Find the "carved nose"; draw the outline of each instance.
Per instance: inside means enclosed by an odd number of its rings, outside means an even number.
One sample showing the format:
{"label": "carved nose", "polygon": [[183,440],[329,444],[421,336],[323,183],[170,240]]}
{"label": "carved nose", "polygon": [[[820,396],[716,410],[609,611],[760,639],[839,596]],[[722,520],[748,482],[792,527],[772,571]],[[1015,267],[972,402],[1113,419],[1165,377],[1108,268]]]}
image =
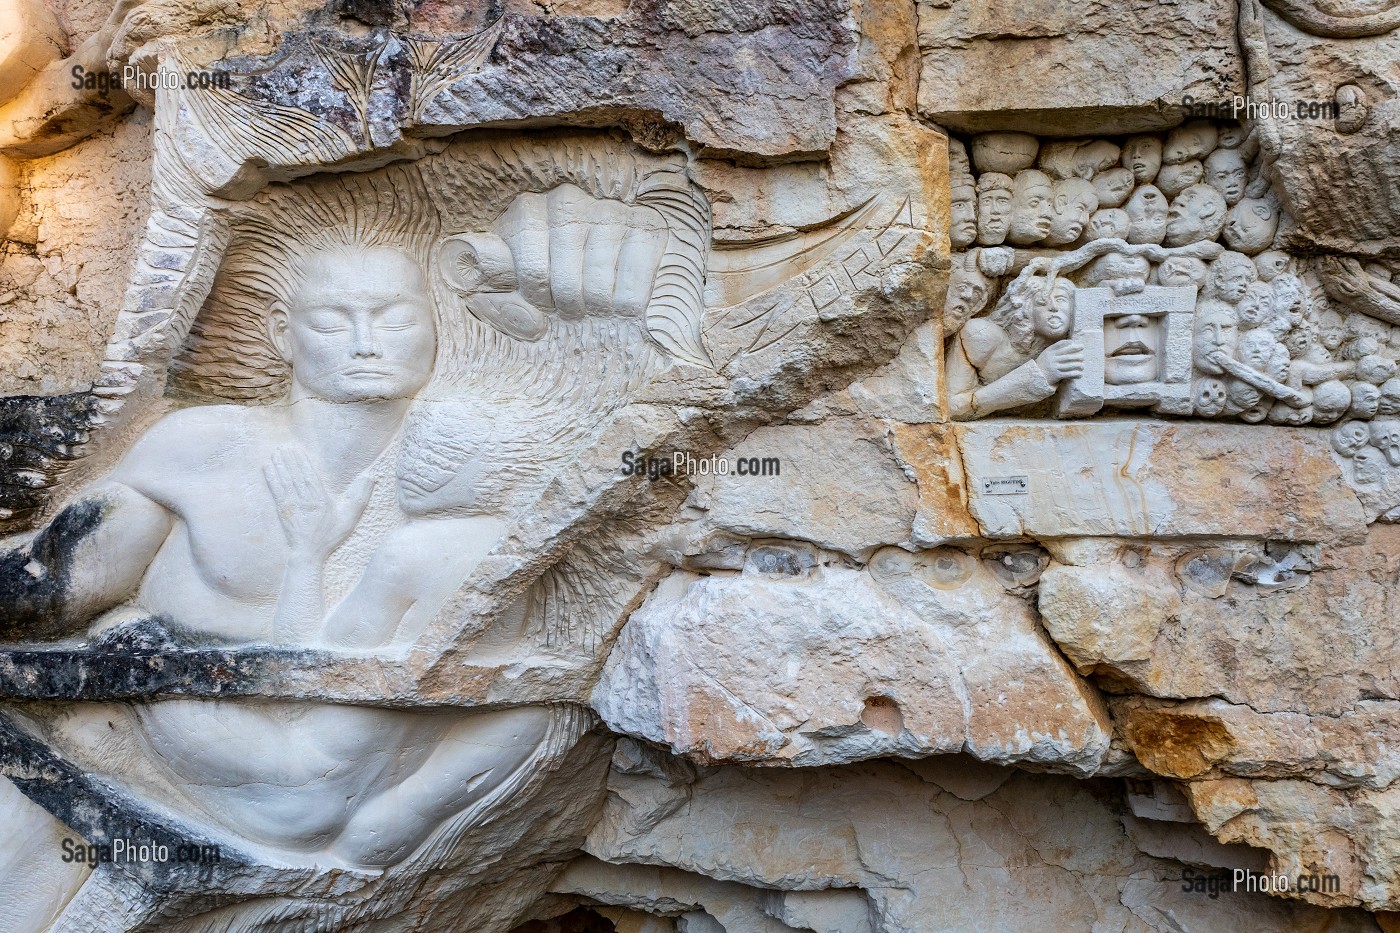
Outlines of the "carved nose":
{"label": "carved nose", "polygon": [[352,355],[355,359],[376,358],[381,355],[375,336],[373,327],[367,326],[355,328]]}

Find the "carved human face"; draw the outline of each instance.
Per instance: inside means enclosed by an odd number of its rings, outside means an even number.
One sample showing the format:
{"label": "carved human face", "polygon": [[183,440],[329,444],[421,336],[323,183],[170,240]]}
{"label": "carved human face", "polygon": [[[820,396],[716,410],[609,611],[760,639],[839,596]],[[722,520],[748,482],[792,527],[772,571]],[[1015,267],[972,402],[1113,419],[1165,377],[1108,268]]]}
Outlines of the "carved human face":
{"label": "carved human face", "polygon": [[[1270,282],[1277,276],[1287,270],[1289,259],[1288,254],[1275,250],[1268,250],[1257,255],[1254,259],[1261,281]],[[1227,226],[1230,221],[1227,214]]]}
{"label": "carved human face", "polygon": [[990,282],[981,272],[974,258],[964,255],[961,262],[955,259],[950,276],[944,311],[944,325],[946,334],[956,333],[973,316],[985,307],[990,291]]}
{"label": "carved human face", "polygon": [[1043,288],[1033,291],[1031,299],[1031,311],[1033,328],[1037,336],[1046,341],[1058,341],[1067,335],[1071,327],[1073,308],[1073,293],[1071,284],[1063,279],[1057,279],[1052,290]]}
{"label": "carved human face", "polygon": [[1313,419],[1316,423],[1324,424],[1333,423],[1349,410],[1351,402],[1351,393],[1346,384],[1338,380],[1330,380],[1315,387],[1313,391]]}
{"label": "carved human face", "polygon": [[1237,344],[1237,355],[1241,362],[1262,373],[1270,373],[1279,345],[1267,330],[1252,330],[1240,337]]}
{"label": "carved human face", "polygon": [[1389,419],[1376,420],[1370,424],[1370,441],[1372,445],[1383,453],[1391,466],[1400,466],[1400,421]]}
{"label": "carved human face", "polygon": [[1163,162],[1170,165],[1179,164],[1189,161],[1201,159],[1217,145],[1217,131],[1213,123],[1205,120],[1196,120],[1170,131],[1163,149]]}
{"label": "carved human face", "polygon": [[1113,385],[1128,385],[1155,381],[1159,374],[1160,318],[1139,314],[1131,314],[1105,318],[1104,324],[1104,381]]}
{"label": "carved human face", "polygon": [[1242,253],[1251,254],[1262,252],[1272,244],[1279,225],[1279,215],[1274,203],[1264,199],[1245,198],[1237,203],[1226,213],[1223,237],[1229,247]]}
{"label": "carved human face", "polygon": [[1338,350],[1346,340],[1347,332],[1343,318],[1334,311],[1327,309],[1322,312],[1319,319],[1319,338],[1322,346],[1330,352]]}
{"label": "carved human face", "polygon": [[1217,145],[1223,149],[1235,149],[1242,145],[1247,135],[1245,128],[1240,124],[1226,124],[1219,128]]}
{"label": "carved human face", "polygon": [[1334,451],[1345,457],[1352,457],[1364,447],[1368,445],[1370,436],[1366,423],[1358,421],[1348,421],[1334,428],[1331,437],[1331,441]]}
{"label": "carved human face", "polygon": [[1216,352],[1231,358],[1234,354],[1238,333],[1238,326],[1233,308],[1221,302],[1208,300],[1201,303],[1197,310],[1193,330],[1193,356],[1196,367],[1203,372],[1216,375],[1223,370],[1209,358]]}
{"label": "carved human face", "polygon": [[1233,205],[1243,198],[1247,181],[1247,166],[1243,157],[1236,149],[1217,149],[1205,159],[1205,181],[1220,192],[1228,205]]}
{"label": "carved human face", "polygon": [[1250,286],[1256,283],[1257,273],[1252,262],[1242,256],[1227,253],[1223,255],[1212,264],[1210,274],[1210,283],[1213,296],[1227,302],[1234,304],[1244,298]]}
{"label": "carved human face", "polygon": [[289,302],[274,307],[270,322],[273,341],[292,366],[293,393],[335,402],[348,402],[411,397],[425,385],[432,369],[435,345],[434,321],[421,266],[404,253],[392,249],[368,247],[315,253],[305,261],[303,282]]}
{"label": "carved human face", "polygon": [[1017,174],[1012,193],[1010,225],[1006,240],[1014,244],[1030,244],[1043,239],[1050,231],[1053,218],[1053,189],[1048,176],[1036,170],[1026,170]]}
{"label": "carved human face", "polygon": [[1009,177],[992,173],[991,179],[985,174],[979,181],[977,226],[978,230],[978,242],[984,245],[998,245],[1004,242],[1008,233],[1012,206],[1012,198],[1010,189],[1011,181]]}
{"label": "carved human face", "polygon": [[1193,257],[1179,256],[1170,256],[1158,266],[1157,277],[1159,284],[1170,287],[1202,286],[1207,279],[1208,271],[1204,262]]}
{"label": "carved human face", "polygon": [[1380,387],[1381,396],[1378,405],[1378,414],[1388,416],[1400,415],[1400,377],[1385,380]]}
{"label": "carved human face", "polygon": [[1161,243],[1165,236],[1169,209],[1165,196],[1155,186],[1147,185],[1137,189],[1127,203],[1126,208],[1130,221],[1128,242],[1136,244]]}
{"label": "carved human face", "polygon": [[1135,181],[1141,185],[1151,184],[1155,179],[1160,168],[1162,160],[1163,144],[1161,138],[1154,136],[1136,136],[1129,139],[1123,149],[1123,163],[1131,171]]}
{"label": "carved human face", "polygon": [[1129,169],[1121,167],[1112,167],[1095,175],[1092,182],[1101,207],[1116,208],[1124,204],[1134,188],[1134,176]]}
{"label": "carved human face", "polygon": [[1242,329],[1250,329],[1268,327],[1275,317],[1272,289],[1262,283],[1256,283],[1249,286],[1237,306],[1238,321]]}
{"label": "carved human face", "polygon": [[1221,230],[1226,208],[1222,197],[1211,187],[1197,184],[1187,188],[1173,200],[1167,215],[1165,245],[1178,246],[1215,238]]}
{"label": "carved human face", "polygon": [[966,249],[974,243],[977,237],[977,218],[978,202],[975,187],[965,184],[953,187],[951,194],[951,209],[950,240],[954,249]]}
{"label": "carved human face", "polygon": [[1370,383],[1358,382],[1352,385],[1352,403],[1350,411],[1353,417],[1364,419],[1371,419],[1378,413],[1380,397],[1380,390]]}
{"label": "carved human face", "polygon": [[1088,236],[1092,239],[1125,239],[1129,231],[1130,219],[1128,213],[1120,208],[1111,208],[1097,210],[1091,216],[1088,228]]}
{"label": "carved human face", "polygon": [[1275,278],[1271,285],[1274,307],[1281,317],[1287,321],[1290,326],[1296,326],[1302,319],[1305,296],[1303,284],[1295,275],[1284,274]]}
{"label": "carved human face", "polygon": [[1174,197],[1190,186],[1202,182],[1204,175],[1204,166],[1198,159],[1187,162],[1173,165],[1163,165],[1158,173],[1156,184],[1168,197]]}
{"label": "carved human face", "polygon": [[1228,398],[1227,387],[1223,381],[1213,378],[1198,378],[1193,385],[1193,407],[1196,414],[1203,417],[1215,417],[1224,412]]}
{"label": "carved human face", "polygon": [[1356,483],[1366,485],[1382,482],[1385,478],[1387,466],[1384,454],[1373,446],[1367,445],[1357,450],[1352,459],[1353,477]]}
{"label": "carved human face", "polygon": [[1097,196],[1093,186],[1088,182],[1078,178],[1056,181],[1052,187],[1053,195],[1052,209],[1053,214],[1045,243],[1052,245],[1062,245],[1072,243],[1081,236],[1089,222],[1092,213],[1097,207]]}

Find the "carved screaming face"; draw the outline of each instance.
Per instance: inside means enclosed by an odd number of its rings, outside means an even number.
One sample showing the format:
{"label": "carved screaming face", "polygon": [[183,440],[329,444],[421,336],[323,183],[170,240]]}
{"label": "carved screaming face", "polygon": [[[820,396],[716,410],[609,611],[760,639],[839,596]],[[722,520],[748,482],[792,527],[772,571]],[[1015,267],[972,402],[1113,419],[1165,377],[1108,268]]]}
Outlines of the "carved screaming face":
{"label": "carved screaming face", "polygon": [[1205,240],[1213,240],[1218,237],[1223,227],[1226,208],[1223,197],[1213,188],[1207,185],[1195,184],[1182,191],[1173,201],[1167,215],[1165,246],[1180,246]]}
{"label": "carved screaming face", "polygon": [[1372,422],[1370,426],[1370,443],[1382,452],[1391,466],[1400,466],[1400,421],[1392,419],[1383,419]]}
{"label": "carved screaming face", "polygon": [[274,306],[270,320],[271,339],[292,368],[293,393],[336,402],[412,397],[426,384],[432,368],[435,345],[434,323],[425,280],[419,264],[402,252],[385,248],[347,248],[314,253],[303,262],[301,286],[289,302]]}
{"label": "carved screaming face", "polygon": [[1207,281],[1208,271],[1206,264],[1200,259],[1184,256],[1170,256],[1161,263],[1157,271],[1157,280],[1160,285],[1171,287],[1183,287],[1194,286],[1201,289]]}
{"label": "carved screaming face", "polygon": [[1163,147],[1162,140],[1155,136],[1136,136],[1129,139],[1124,147],[1122,155],[1123,164],[1131,171],[1134,179],[1140,186],[1153,183],[1161,166]]}
{"label": "carved screaming face", "polygon": [[1042,340],[1054,342],[1064,338],[1069,332],[1072,323],[1073,303],[1073,292],[1071,283],[1064,279],[1057,279],[1053,288],[1039,288],[1033,292],[1030,301],[1031,320],[1034,331]]}
{"label": "carved screaming face", "polygon": [[968,253],[954,258],[945,302],[944,317],[945,334],[953,334],[960,330],[967,321],[985,307],[990,294],[990,281],[980,270],[974,257]]}
{"label": "carved screaming face", "polygon": [[1006,240],[1014,244],[1023,245],[1036,242],[1044,238],[1050,231],[1053,218],[1053,191],[1050,178],[1045,173],[1032,169],[1019,172],[1015,179],[1012,193],[1010,225]]}
{"label": "carved screaming face", "polygon": [[1204,164],[1206,182],[1220,192],[1227,204],[1233,206],[1243,198],[1247,181],[1247,166],[1243,157],[1236,149],[1217,149],[1207,157]]}
{"label": "carved screaming face", "polygon": [[1234,309],[1220,301],[1207,299],[1199,304],[1196,312],[1193,329],[1193,357],[1196,368],[1204,373],[1215,375],[1224,370],[1210,358],[1217,353],[1232,358],[1236,346],[1238,327]]}
{"label": "carved screaming face", "polygon": [[1331,442],[1334,450],[1343,457],[1352,457],[1369,443],[1370,436],[1368,427],[1364,422],[1354,421],[1349,421],[1340,425],[1333,430],[1331,437]]}
{"label": "carved screaming face", "polygon": [[978,198],[977,205],[977,215],[978,243],[989,246],[998,245],[1005,241],[1009,230],[1012,205],[1012,179],[1008,176],[996,172],[984,174],[978,178],[977,185]]}
{"label": "carved screaming face", "polygon": [[1139,314],[1130,314],[1106,318],[1104,322],[1104,382],[1114,385],[1127,385],[1156,381],[1159,376],[1159,349],[1161,325],[1160,318]]}
{"label": "carved screaming face", "polygon": [[1228,399],[1227,387],[1224,382],[1218,379],[1210,378],[1199,378],[1194,382],[1192,391],[1193,399],[1193,407],[1196,414],[1205,417],[1215,417],[1224,412]]}
{"label": "carved screaming face", "polygon": [[1135,244],[1160,244],[1165,237],[1169,209],[1165,196],[1155,186],[1147,185],[1137,189],[1127,203],[1126,209],[1130,220],[1128,242]]}
{"label": "carved screaming face", "polygon": [[1257,282],[1247,287],[1244,297],[1239,300],[1237,307],[1238,320],[1242,329],[1267,328],[1275,319],[1272,289],[1266,284]]}
{"label": "carved screaming face", "polygon": [[950,239],[953,249],[966,249],[977,240],[977,217],[978,201],[975,187],[969,180],[965,183],[957,184],[951,189],[951,208]]}

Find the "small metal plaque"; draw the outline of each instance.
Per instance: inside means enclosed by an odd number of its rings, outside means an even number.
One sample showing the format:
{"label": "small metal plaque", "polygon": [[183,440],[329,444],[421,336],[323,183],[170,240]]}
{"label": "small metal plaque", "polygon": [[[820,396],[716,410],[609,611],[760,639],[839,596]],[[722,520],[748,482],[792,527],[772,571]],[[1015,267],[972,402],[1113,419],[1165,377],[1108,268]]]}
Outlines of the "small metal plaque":
{"label": "small metal plaque", "polygon": [[987,495],[1015,495],[1029,493],[1029,481],[1027,476],[1006,476],[1004,477],[989,477],[982,480],[983,493]]}

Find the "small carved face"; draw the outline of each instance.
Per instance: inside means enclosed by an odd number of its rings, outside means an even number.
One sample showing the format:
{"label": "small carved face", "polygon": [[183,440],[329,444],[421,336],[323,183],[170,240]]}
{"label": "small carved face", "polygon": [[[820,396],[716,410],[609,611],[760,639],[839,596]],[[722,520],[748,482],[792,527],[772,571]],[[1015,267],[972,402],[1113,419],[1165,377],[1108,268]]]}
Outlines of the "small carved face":
{"label": "small carved face", "polygon": [[978,194],[978,212],[977,216],[978,242],[984,245],[998,245],[1005,241],[1008,232],[1012,206],[1012,198],[1010,188],[1011,181],[1009,177],[993,173],[992,179],[985,174],[979,179]]}
{"label": "small carved face", "polygon": [[1385,380],[1380,387],[1381,396],[1378,405],[1378,414],[1388,416],[1400,415],[1400,377]]}
{"label": "small carved face", "polygon": [[1161,138],[1154,136],[1135,136],[1128,140],[1123,150],[1123,163],[1131,171],[1136,182],[1141,185],[1151,184],[1155,180],[1162,162],[1163,144]]}
{"label": "small carved face", "polygon": [[305,260],[302,284],[288,305],[275,307],[270,322],[274,341],[292,367],[293,391],[334,402],[413,397],[427,382],[433,362],[435,344],[434,321],[421,266],[402,252],[384,247],[317,252]]}
{"label": "small carved face", "polygon": [[1223,237],[1226,243],[1231,249],[1251,255],[1265,250],[1272,244],[1278,228],[1279,214],[1273,202],[1263,199],[1246,198],[1238,202],[1226,213]]}
{"label": "small carved face", "polygon": [[1275,356],[1279,349],[1279,345],[1267,330],[1257,329],[1248,332],[1238,339],[1237,356],[1241,362],[1262,373],[1270,373]]}
{"label": "small carved face", "polygon": [[1090,239],[1122,239],[1127,236],[1130,224],[1130,218],[1127,212],[1119,208],[1109,208],[1095,211],[1089,221],[1088,231]]}
{"label": "small carved face", "polygon": [[1127,203],[1126,210],[1130,219],[1128,242],[1136,244],[1161,243],[1165,237],[1168,214],[1168,204],[1162,192],[1152,185],[1147,185],[1138,188]]}
{"label": "small carved face", "polygon": [[1287,270],[1289,259],[1288,254],[1275,250],[1268,250],[1257,255],[1254,259],[1261,281],[1270,282],[1276,277]]}
{"label": "small carved face", "polygon": [[1029,244],[1043,239],[1050,231],[1053,218],[1053,189],[1048,176],[1036,170],[1026,170],[1017,174],[1012,194],[1010,227],[1006,238],[1014,244]]}
{"label": "small carved face", "polygon": [[1243,297],[1239,301],[1237,307],[1238,319],[1242,329],[1251,329],[1268,326],[1275,317],[1273,302],[1273,292],[1265,283],[1255,283],[1248,286]]}
{"label": "small carved face", "polygon": [[1303,284],[1296,276],[1285,273],[1275,278],[1271,285],[1275,309],[1292,326],[1296,326],[1302,319],[1305,300],[1305,293]]}
{"label": "small carved face", "polygon": [[1378,412],[1380,397],[1379,389],[1372,384],[1361,382],[1352,384],[1352,405],[1349,412],[1353,417],[1361,419],[1369,419],[1374,417]]}
{"label": "small carved face", "polygon": [[1385,455],[1370,444],[1360,447],[1352,457],[1353,477],[1356,483],[1362,485],[1368,485],[1382,482],[1386,478],[1387,466]]}
{"label": "small carved face", "polygon": [[1167,216],[1165,244],[1169,246],[1178,246],[1215,238],[1221,230],[1226,208],[1222,197],[1210,186],[1195,184],[1185,189],[1172,202]]}
{"label": "small carved face", "polygon": [[1218,136],[1218,146],[1223,149],[1235,149],[1241,146],[1246,138],[1247,132],[1242,124],[1228,124],[1219,127]]}
{"label": "small carved face", "polygon": [[1400,466],[1400,421],[1389,419],[1376,420],[1370,424],[1370,440],[1371,444],[1385,454],[1387,460],[1391,466]]}
{"label": "small carved face", "polygon": [[990,291],[990,282],[981,272],[974,258],[965,257],[963,261],[954,261],[945,302],[944,317],[945,330],[949,334],[956,333],[973,316],[985,307]]}
{"label": "small carved face", "polygon": [[1244,298],[1250,286],[1256,283],[1257,272],[1252,262],[1237,254],[1233,255],[1226,253],[1212,264],[1210,274],[1210,283],[1213,296],[1227,302],[1234,304]]}
{"label": "small carved face", "polygon": [[1322,312],[1319,322],[1319,338],[1322,345],[1329,351],[1337,351],[1346,340],[1347,336],[1346,328],[1342,317],[1334,311],[1329,309]]}
{"label": "small carved face", "polygon": [[1032,293],[1031,308],[1033,330],[1042,340],[1055,341],[1062,339],[1068,334],[1072,323],[1073,303],[1073,287],[1066,279],[1056,279],[1053,289],[1039,288]]}
{"label": "small carved face", "polygon": [[977,219],[978,201],[975,189],[972,185],[964,184],[953,187],[951,194],[951,212],[950,239],[954,249],[965,249],[973,244],[977,237]]}
{"label": "small carved face", "polygon": [[1156,184],[1167,196],[1173,197],[1192,185],[1201,183],[1204,177],[1204,166],[1198,159],[1178,164],[1164,165],[1158,172]]}
{"label": "small carved face", "polygon": [[1159,373],[1158,361],[1160,334],[1160,319],[1139,314],[1131,314],[1105,318],[1104,323],[1104,381],[1113,385],[1128,385],[1156,381]]}
{"label": "small carved face", "polygon": [[1305,323],[1288,331],[1281,339],[1291,358],[1296,360],[1306,358],[1314,343],[1313,327]]}
{"label": "small carved face", "polygon": [[1243,198],[1247,181],[1247,166],[1243,157],[1236,149],[1217,149],[1205,159],[1205,181],[1222,194],[1227,204],[1233,205]]}
{"label": "small carved face", "polygon": [[1174,129],[1169,132],[1163,151],[1163,161],[1169,165],[1180,164],[1188,161],[1201,159],[1216,146],[1218,135],[1214,124],[1205,120],[1196,120]]}
{"label": "small carved face", "polygon": [[1157,279],[1161,285],[1172,287],[1202,286],[1207,280],[1208,271],[1204,262],[1193,257],[1179,256],[1171,256],[1164,260],[1158,268]]}
{"label": "small carved face", "polygon": [[1117,208],[1124,204],[1134,188],[1134,176],[1129,169],[1122,167],[1112,167],[1095,175],[1092,182],[1101,207]]}
{"label": "small carved face", "polygon": [[1369,443],[1369,430],[1366,424],[1360,421],[1349,421],[1335,427],[1330,438],[1334,450],[1343,457],[1352,457]]}
{"label": "small carved face", "polygon": [[1193,405],[1195,413],[1203,417],[1214,417],[1223,413],[1227,402],[1227,387],[1223,381],[1213,378],[1198,378],[1193,385]]}
{"label": "small carved face", "polygon": [[1045,241],[1052,245],[1062,245],[1072,243],[1080,237],[1089,222],[1091,214],[1097,208],[1097,198],[1094,188],[1090,183],[1078,178],[1056,181],[1053,186],[1052,220]]}
{"label": "small carved face", "polygon": [[1193,348],[1195,365],[1200,371],[1215,375],[1222,371],[1218,364],[1211,361],[1210,357],[1217,353],[1233,358],[1237,341],[1238,327],[1234,310],[1228,305],[1218,301],[1206,300],[1198,306],[1193,328]]}

